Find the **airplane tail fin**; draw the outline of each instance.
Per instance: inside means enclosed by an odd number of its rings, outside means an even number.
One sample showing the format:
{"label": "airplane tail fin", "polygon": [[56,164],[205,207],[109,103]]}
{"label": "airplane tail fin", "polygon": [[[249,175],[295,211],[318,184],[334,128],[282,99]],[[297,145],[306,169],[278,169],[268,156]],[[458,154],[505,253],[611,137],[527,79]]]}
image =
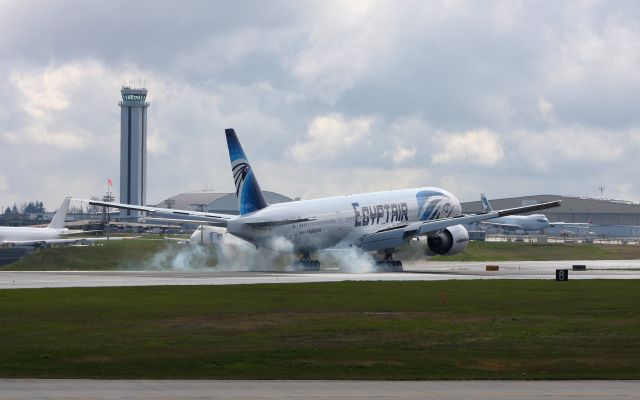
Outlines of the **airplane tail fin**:
{"label": "airplane tail fin", "polygon": [[482,193],[481,196],[481,201],[484,214],[492,211],[492,208],[484,193]]}
{"label": "airplane tail fin", "polygon": [[61,205],[55,214],[51,222],[48,226],[48,228],[58,229],[62,229],[65,225],[65,221],[70,201],[70,197],[66,197],[63,201]]}
{"label": "airplane tail fin", "polygon": [[255,176],[234,130],[235,129],[225,129],[226,136],[231,164],[238,201],[239,203],[240,215],[242,215],[256,211],[266,207],[267,205],[266,201]]}

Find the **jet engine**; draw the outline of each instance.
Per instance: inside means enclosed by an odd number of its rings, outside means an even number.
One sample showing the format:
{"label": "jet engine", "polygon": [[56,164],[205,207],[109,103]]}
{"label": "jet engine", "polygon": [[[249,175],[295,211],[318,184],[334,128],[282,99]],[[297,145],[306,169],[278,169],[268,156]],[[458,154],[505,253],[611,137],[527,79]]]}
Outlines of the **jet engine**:
{"label": "jet engine", "polygon": [[428,248],[425,253],[429,256],[440,255],[455,255],[465,250],[469,242],[469,236],[467,230],[461,225],[454,225],[443,230],[436,234],[428,236],[427,241]]}

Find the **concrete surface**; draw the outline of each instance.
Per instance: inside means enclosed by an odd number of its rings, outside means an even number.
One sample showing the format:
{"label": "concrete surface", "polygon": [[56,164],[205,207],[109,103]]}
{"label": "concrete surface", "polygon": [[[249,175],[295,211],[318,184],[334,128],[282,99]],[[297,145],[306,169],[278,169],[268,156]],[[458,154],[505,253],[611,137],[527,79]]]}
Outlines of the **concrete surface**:
{"label": "concrete surface", "polygon": [[[569,271],[569,279],[640,279],[640,260],[610,261],[601,261],[487,262],[424,262],[406,265],[404,273],[387,273],[371,272],[349,273],[338,271],[302,272],[279,272],[231,271],[219,272],[212,269],[205,271],[200,270],[186,271],[86,271],[26,272],[0,271],[0,289],[60,287],[150,286],[157,285],[213,285],[275,283],[328,282],[345,281],[400,281],[466,279],[555,279],[555,268],[566,268],[570,270],[573,264],[585,264],[588,271]],[[500,269],[495,272],[486,272],[484,267],[488,264],[498,265]]]}
{"label": "concrete surface", "polygon": [[640,399],[640,382],[636,381],[276,381],[259,381],[145,380],[70,380],[0,379],[0,398],[5,399],[198,399],[367,399],[510,399],[514,400],[538,398],[569,399]]}

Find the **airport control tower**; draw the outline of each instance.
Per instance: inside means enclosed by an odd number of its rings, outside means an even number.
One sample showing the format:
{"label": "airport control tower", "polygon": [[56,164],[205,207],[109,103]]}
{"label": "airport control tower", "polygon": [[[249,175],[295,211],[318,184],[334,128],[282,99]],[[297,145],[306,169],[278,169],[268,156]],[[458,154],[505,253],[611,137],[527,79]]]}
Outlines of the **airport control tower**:
{"label": "airport control tower", "polygon": [[[121,90],[122,100],[119,104],[121,108],[121,145],[120,168],[120,202],[137,205],[145,205],[146,200],[147,162],[147,109],[150,105],[146,100],[147,91],[146,87],[135,87],[123,86]],[[122,210],[120,214],[120,220],[135,220],[140,216],[140,212],[128,210]]]}

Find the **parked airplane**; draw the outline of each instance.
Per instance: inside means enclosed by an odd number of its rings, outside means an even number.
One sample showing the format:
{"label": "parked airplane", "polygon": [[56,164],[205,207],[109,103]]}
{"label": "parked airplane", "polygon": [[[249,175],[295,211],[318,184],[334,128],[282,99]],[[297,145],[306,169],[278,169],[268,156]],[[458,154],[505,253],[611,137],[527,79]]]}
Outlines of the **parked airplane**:
{"label": "parked airplane", "polygon": [[[525,232],[534,231],[538,231],[542,232],[550,226],[550,223],[545,215],[541,214],[535,214],[531,215],[514,215],[495,218],[487,221],[482,221],[481,223],[509,230],[521,230]],[[481,193],[481,201],[484,213],[488,213],[492,212],[492,208],[484,193]]]}
{"label": "parked airplane", "polygon": [[50,224],[46,227],[0,227],[0,245],[34,245],[76,243],[85,240],[94,240],[94,238],[89,239],[85,238],[63,238],[67,236],[85,233],[85,231],[77,230],[70,230],[64,227],[70,200],[69,196],[64,200],[54,216]]}
{"label": "parked airplane", "polygon": [[203,225],[199,225],[194,231],[191,235],[189,239],[189,243],[195,245],[217,245],[221,243],[226,232],[225,228]]}
{"label": "parked airplane", "polygon": [[291,245],[286,246],[301,256],[299,265],[307,269],[319,269],[319,262],[310,258],[317,249],[358,247],[365,251],[377,251],[381,256],[380,264],[396,270],[402,270],[402,263],[392,258],[395,247],[405,244],[415,236],[427,236],[428,255],[452,255],[463,251],[469,243],[468,231],[462,225],[515,214],[524,213],[559,206],[559,201],[471,215],[463,215],[458,199],[446,190],[434,187],[427,187],[333,197],[268,205],[254,173],[233,129],[226,129],[226,136],[240,212],[240,216],[203,212],[178,210],[87,200],[88,204],[143,211],[166,215],[188,216],[204,221],[226,225],[227,232],[256,246],[279,250],[283,249],[283,238]]}

